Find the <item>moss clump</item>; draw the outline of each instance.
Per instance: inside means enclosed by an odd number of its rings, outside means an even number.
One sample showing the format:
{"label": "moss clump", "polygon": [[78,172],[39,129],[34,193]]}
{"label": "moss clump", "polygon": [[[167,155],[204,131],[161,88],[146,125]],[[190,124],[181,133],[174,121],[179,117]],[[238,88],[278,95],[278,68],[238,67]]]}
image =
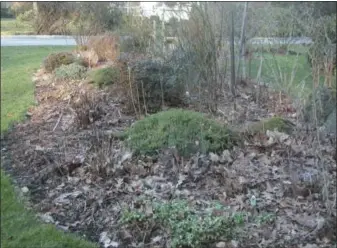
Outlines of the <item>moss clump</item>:
{"label": "moss clump", "polygon": [[66,80],[76,80],[84,78],[86,76],[87,68],[78,64],[74,63],[73,63],[69,65],[63,65],[56,69],[55,72],[55,76],[57,79]]}
{"label": "moss clump", "polygon": [[280,132],[285,132],[283,133],[291,134],[295,125],[291,122],[280,117],[273,117],[271,118],[265,119],[251,125],[247,126],[248,132],[249,132],[253,134],[261,132],[266,132],[267,130],[274,131],[275,129]]}
{"label": "moss clump", "polygon": [[108,67],[106,68],[99,69],[92,71],[89,75],[89,82],[97,85],[100,87],[112,84],[119,80],[120,78],[120,71],[118,68],[112,67]]}
{"label": "moss clump", "polygon": [[58,68],[62,65],[68,65],[73,63],[76,61],[76,57],[71,53],[65,52],[61,52],[59,53],[53,53],[51,54],[44,60],[43,65],[44,69],[48,72],[52,72],[57,68]]}
{"label": "moss clump", "polygon": [[201,113],[179,109],[171,109],[171,110],[160,112],[138,121],[127,131],[127,145],[137,153],[144,154],[154,154],[159,150],[171,147],[175,147],[180,155],[187,156],[197,152],[207,153],[208,152],[220,152],[231,147],[237,143],[237,136],[226,127],[219,124],[213,120],[207,118]]}

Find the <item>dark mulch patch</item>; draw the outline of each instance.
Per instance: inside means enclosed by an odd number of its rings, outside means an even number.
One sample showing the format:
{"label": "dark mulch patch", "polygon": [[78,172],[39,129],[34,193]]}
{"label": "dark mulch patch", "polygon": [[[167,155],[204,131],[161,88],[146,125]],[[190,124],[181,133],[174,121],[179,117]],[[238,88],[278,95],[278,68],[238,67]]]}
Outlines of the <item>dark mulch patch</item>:
{"label": "dark mulch patch", "polygon": [[[139,229],[119,223],[121,213],[127,208],[141,209],[153,200],[165,202],[174,199],[186,199],[192,204],[206,208],[213,200],[229,207],[233,211],[245,211],[253,216],[264,213],[275,215],[274,221],[260,225],[249,220],[242,229],[242,236],[237,237],[238,247],[310,247],[330,247],[336,240],[335,222],[336,178],[335,149],[329,140],[321,140],[320,144],[309,136],[298,132],[293,138],[274,132],[257,137],[251,142],[219,155],[212,154],[206,155],[196,154],[187,160],[177,159],[173,150],[162,151],[157,158],[131,156],[132,154],[114,134],[124,131],[134,121],[133,117],[123,114],[120,104],[111,92],[98,90],[80,82],[52,84],[52,80],[38,81],[36,95],[40,105],[30,112],[30,120],[18,125],[2,139],[4,168],[11,173],[20,187],[28,187],[31,201],[34,208],[42,217],[51,216],[55,224],[64,230],[84,234],[91,240],[98,242],[105,235],[119,247],[135,247],[144,241],[147,247],[166,247],[169,241],[169,234],[164,228],[143,227]],[[244,120],[253,120],[279,113],[287,117],[293,117],[295,112],[287,109],[291,105],[285,96],[282,101],[270,92],[262,95],[260,104],[255,103],[255,84],[240,86],[236,113],[232,109],[232,103],[229,95],[221,102],[219,120],[236,126]],[[257,200],[257,207],[252,209],[250,201],[254,195]]]}

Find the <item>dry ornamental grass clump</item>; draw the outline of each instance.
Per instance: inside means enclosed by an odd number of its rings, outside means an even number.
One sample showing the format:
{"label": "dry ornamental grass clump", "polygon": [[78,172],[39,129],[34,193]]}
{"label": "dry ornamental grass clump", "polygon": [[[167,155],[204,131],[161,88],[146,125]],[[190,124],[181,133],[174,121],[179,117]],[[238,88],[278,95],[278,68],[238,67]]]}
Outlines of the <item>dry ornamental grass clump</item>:
{"label": "dry ornamental grass clump", "polygon": [[120,55],[119,42],[119,36],[110,34],[106,34],[102,36],[91,36],[85,44],[77,46],[75,50],[76,54],[90,67],[95,67],[101,62],[105,62],[109,61],[115,62]]}
{"label": "dry ornamental grass clump", "polygon": [[120,53],[119,48],[119,36],[110,34],[106,34],[102,36],[94,36],[89,39],[87,45],[88,50],[93,50],[97,56],[98,57],[98,61],[114,61],[118,58]]}

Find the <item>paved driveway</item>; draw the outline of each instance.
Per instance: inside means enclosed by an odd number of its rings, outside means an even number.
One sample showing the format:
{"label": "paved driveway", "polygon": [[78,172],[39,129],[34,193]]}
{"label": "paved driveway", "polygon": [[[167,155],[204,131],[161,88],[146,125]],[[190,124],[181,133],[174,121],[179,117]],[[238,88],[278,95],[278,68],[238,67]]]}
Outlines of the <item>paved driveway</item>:
{"label": "paved driveway", "polygon": [[[18,35],[14,36],[1,36],[1,46],[49,46],[68,46],[66,45],[73,46],[77,44],[72,36],[60,36],[38,35],[34,36],[24,35]],[[253,38],[247,43],[264,45],[269,44],[311,44],[312,40],[307,37],[296,37],[292,38]],[[129,38],[127,37],[122,37],[122,40]]]}
{"label": "paved driveway", "polygon": [[1,36],[1,46],[72,46],[76,45],[76,43],[73,37],[69,36],[47,36],[42,35],[36,36],[21,35],[18,35],[14,36]]}

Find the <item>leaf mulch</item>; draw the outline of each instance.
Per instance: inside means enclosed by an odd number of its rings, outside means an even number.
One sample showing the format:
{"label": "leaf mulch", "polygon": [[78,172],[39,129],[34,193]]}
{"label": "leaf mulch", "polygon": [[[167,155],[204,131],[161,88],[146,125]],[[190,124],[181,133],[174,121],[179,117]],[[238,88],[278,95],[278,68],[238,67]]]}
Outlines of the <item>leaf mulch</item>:
{"label": "leaf mulch", "polygon": [[[219,241],[207,247],[332,247],[336,242],[336,181],[335,140],[327,136],[317,140],[315,133],[306,133],[300,130],[291,136],[271,131],[255,137],[243,146],[218,154],[196,154],[189,159],[180,158],[173,149],[162,151],[157,157],[136,157],[125,147],[117,135],[135,122],[135,117],[124,114],[121,102],[113,89],[101,90],[79,81],[59,82],[40,70],[35,77],[37,106],[29,110],[26,121],[12,128],[2,140],[2,152],[3,166],[13,177],[16,183],[30,198],[30,204],[43,221],[54,223],[60,229],[82,235],[104,247],[170,247],[170,235],[163,229],[154,230],[152,226],[132,227],[119,223],[124,208],[146,209],[146,203],[153,200],[166,202],[175,199],[186,199],[193,205],[205,208],[214,201],[229,207],[232,212],[247,212],[252,217],[263,214],[275,216],[272,220],[260,223],[247,221],[241,231],[243,236],[227,242]],[[262,98],[260,104],[256,104],[254,91],[246,85],[239,87],[236,113],[231,108],[229,94],[220,107],[219,121],[236,124],[278,114],[295,120],[296,112],[288,100],[281,99],[277,93],[269,93]],[[256,207],[251,204],[251,198],[256,198]],[[218,215],[227,214],[219,211]]]}

